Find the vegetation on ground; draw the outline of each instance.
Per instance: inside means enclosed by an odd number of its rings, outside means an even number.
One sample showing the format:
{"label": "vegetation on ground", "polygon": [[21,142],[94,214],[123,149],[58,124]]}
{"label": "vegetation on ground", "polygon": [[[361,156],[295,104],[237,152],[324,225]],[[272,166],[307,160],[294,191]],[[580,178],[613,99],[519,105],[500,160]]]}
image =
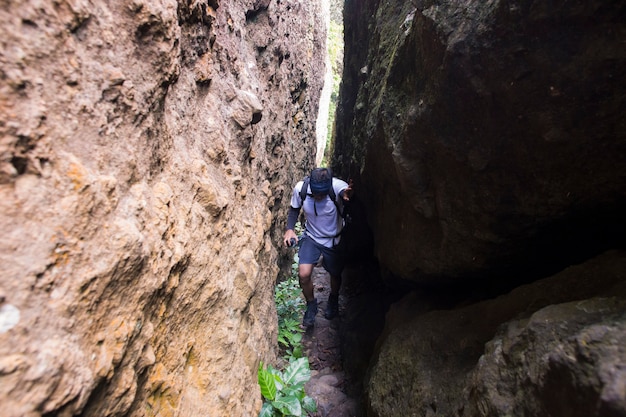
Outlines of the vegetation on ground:
{"label": "vegetation on ground", "polygon": [[[309,381],[311,374],[308,359],[304,354],[302,343],[302,337],[304,330],[300,325],[300,321],[304,312],[305,306],[298,280],[298,255],[296,251],[292,265],[291,274],[287,279],[276,285],[275,292],[275,299],[278,318],[278,341],[281,354],[287,364],[282,371],[261,362],[258,371],[258,381],[264,401],[259,417],[269,417],[306,416],[308,412],[316,412],[316,402],[305,394],[304,385]],[[295,231],[300,232],[300,228],[298,224]]]}
{"label": "vegetation on ground", "polygon": [[266,401],[263,404],[259,417],[303,416],[308,412],[314,413],[317,408],[315,401],[306,395],[304,388],[305,383],[309,380],[311,375],[307,357],[301,357],[290,361],[288,366],[282,371],[277,370],[269,365],[266,368],[261,361],[258,373],[258,379],[262,394]]}

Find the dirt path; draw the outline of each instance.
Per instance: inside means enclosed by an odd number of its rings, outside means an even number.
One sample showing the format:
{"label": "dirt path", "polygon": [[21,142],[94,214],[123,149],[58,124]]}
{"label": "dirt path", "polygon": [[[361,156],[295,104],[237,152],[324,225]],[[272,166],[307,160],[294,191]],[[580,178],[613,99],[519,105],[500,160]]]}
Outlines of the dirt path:
{"label": "dirt path", "polygon": [[314,327],[305,333],[303,342],[313,375],[305,388],[308,395],[317,401],[318,411],[311,417],[363,417],[364,414],[358,401],[348,395],[348,382],[342,364],[340,340],[340,328],[345,309],[345,295],[340,294],[339,303],[339,316],[332,320],[327,320],[324,316],[324,312],[330,292],[330,278],[327,272],[322,267],[315,267],[312,277],[319,308]]}

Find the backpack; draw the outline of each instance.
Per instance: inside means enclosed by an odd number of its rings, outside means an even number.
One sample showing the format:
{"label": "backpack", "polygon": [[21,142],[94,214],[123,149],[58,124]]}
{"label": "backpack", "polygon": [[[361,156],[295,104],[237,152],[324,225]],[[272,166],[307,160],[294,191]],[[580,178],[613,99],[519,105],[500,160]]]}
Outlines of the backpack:
{"label": "backpack", "polygon": [[[310,176],[306,176],[303,181],[304,183],[300,192],[300,197],[302,201],[303,205],[305,200],[307,196],[307,191],[309,190]],[[335,205],[339,214],[343,218],[345,218],[344,213],[341,209],[336,199],[336,195],[331,181],[331,186],[328,194],[331,199]],[[333,178],[335,177],[330,177]]]}
{"label": "backpack", "polygon": [[[336,200],[336,194],[333,186],[331,181],[331,186],[328,194],[331,199],[336,207],[337,211],[343,220],[342,224],[342,228],[338,234],[331,237],[335,238],[345,234],[347,227],[351,222],[351,217],[348,211],[348,206],[344,201],[343,207],[344,209],[342,210],[339,204]],[[310,176],[306,176],[303,181],[303,185],[300,191],[300,196],[303,205],[307,195],[307,191],[309,190]],[[342,237],[340,244],[344,247],[346,239]]]}

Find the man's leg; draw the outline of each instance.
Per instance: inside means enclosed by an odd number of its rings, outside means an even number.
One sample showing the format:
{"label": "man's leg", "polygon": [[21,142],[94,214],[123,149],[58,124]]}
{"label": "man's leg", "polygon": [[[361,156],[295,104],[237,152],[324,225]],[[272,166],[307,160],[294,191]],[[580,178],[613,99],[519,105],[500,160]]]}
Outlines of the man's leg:
{"label": "man's leg", "polygon": [[341,284],[341,277],[333,276],[331,275],[330,283],[331,291],[331,295],[335,295],[338,296],[340,290]]}
{"label": "man's leg", "polygon": [[306,301],[308,302],[314,299],[314,288],[313,283],[311,278],[313,269],[313,264],[300,264],[298,269],[299,279],[299,283]]}
{"label": "man's leg", "polygon": [[343,260],[339,252],[335,250],[328,250],[324,252],[325,268],[330,272],[330,285],[331,291],[328,300],[325,312],[325,317],[330,320],[336,317],[339,311],[338,302],[339,293],[341,285],[341,272],[343,268]]}
{"label": "man's leg", "polygon": [[312,273],[314,265],[319,258],[321,253],[312,240],[305,236],[302,241],[299,251],[299,260],[300,264],[298,269],[299,281],[303,294],[307,303],[307,307],[303,320],[303,325],[308,328],[314,325],[318,309],[317,301],[314,295],[314,286],[312,280]]}
{"label": "man's leg", "polygon": [[339,292],[341,284],[341,277],[338,277],[331,275],[330,282],[331,292],[329,296],[325,312],[325,317],[330,320],[338,315],[338,302]]}
{"label": "man's leg", "polygon": [[314,325],[316,315],[318,310],[317,301],[314,297],[314,286],[311,278],[312,274],[313,266],[312,264],[299,264],[299,282],[304,296],[307,303],[307,306],[303,320],[303,325],[308,328]]}

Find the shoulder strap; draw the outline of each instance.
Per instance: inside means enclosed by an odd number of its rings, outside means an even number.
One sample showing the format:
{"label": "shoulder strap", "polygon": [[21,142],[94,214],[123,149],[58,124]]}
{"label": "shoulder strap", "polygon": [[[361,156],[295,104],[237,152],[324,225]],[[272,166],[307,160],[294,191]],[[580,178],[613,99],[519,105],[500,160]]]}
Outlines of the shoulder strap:
{"label": "shoulder strap", "polygon": [[334,177],[330,177],[332,178],[331,182],[331,186],[329,192],[329,196],[335,205],[338,213],[342,218],[344,218],[344,214],[338,202],[337,201],[337,197],[334,188],[334,184],[332,180],[334,180]]}
{"label": "shoulder strap", "polygon": [[329,195],[331,199],[335,204],[337,207],[337,208],[339,212],[339,208],[336,200],[336,196],[332,182],[331,181],[331,186],[329,190]]}
{"label": "shoulder strap", "polygon": [[[309,187],[310,181],[310,177],[306,176],[303,181],[303,185],[300,191],[300,197],[303,205],[306,198]],[[338,213],[343,219],[344,214],[340,208],[339,204],[336,200],[336,194],[333,186],[331,181],[331,186],[329,190],[329,196],[335,205]],[[333,178],[335,177],[330,177]]]}
{"label": "shoulder strap", "polygon": [[303,185],[300,191],[300,197],[303,205],[305,199],[306,199],[310,181],[310,177],[308,176],[306,176],[303,181]]}

